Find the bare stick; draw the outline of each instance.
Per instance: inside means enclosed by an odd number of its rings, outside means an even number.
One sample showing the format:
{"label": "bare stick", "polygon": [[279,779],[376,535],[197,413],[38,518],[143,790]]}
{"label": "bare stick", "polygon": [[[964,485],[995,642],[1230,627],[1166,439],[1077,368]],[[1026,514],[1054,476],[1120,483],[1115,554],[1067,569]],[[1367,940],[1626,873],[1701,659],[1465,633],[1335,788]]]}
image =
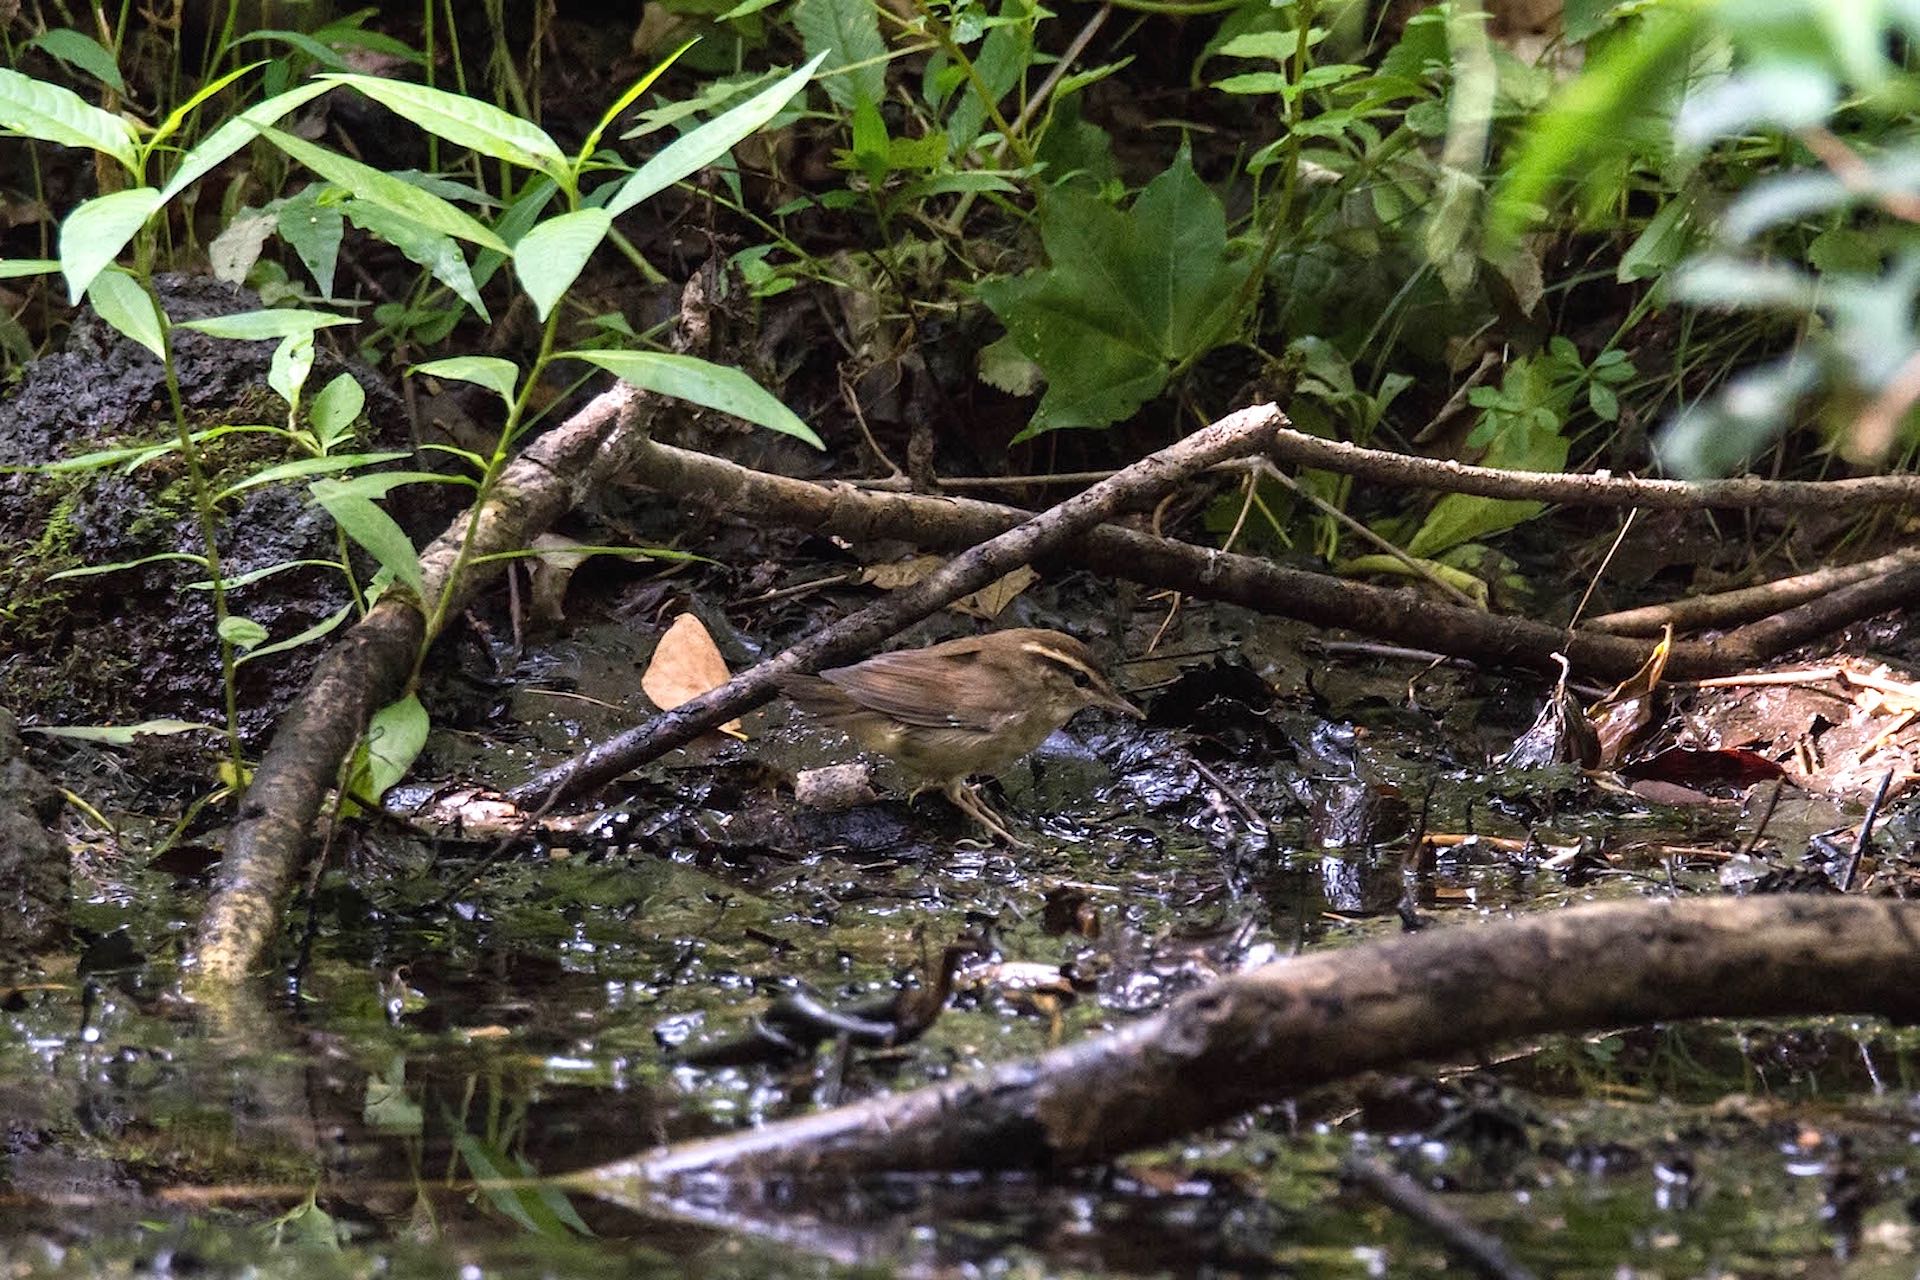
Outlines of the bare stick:
{"label": "bare stick", "polygon": [[920,1089],[655,1151],[576,1175],[569,1181],[609,1199],[637,1206],[697,1178],[716,1182],[804,1174],[850,1176],[886,1170],[983,1169],[1054,1170],[1089,1165],[1189,1135],[1299,1091],[1368,1070],[1462,1054],[1516,1038],[1688,1018],[1874,1014],[1909,1023],[1920,1016],[1920,903],[1821,895],[1609,903],[1414,934],[1386,942],[1311,953],[1218,981],[1115,1033]]}
{"label": "bare stick", "polygon": [[1588,629],[1615,634],[1657,636],[1669,623],[1680,631],[1727,625],[1761,618],[1820,597],[1842,586],[1891,573],[1920,561],[1920,551],[1907,547],[1871,560],[1828,568],[1744,588],[1689,597],[1665,604],[1616,612],[1591,619],[1585,624]]}
{"label": "bare stick", "polygon": [[1438,1238],[1446,1249],[1477,1273],[1493,1280],[1532,1280],[1533,1273],[1516,1263],[1499,1240],[1488,1234],[1445,1205],[1410,1178],[1375,1159],[1355,1155],[1341,1163],[1342,1177],[1369,1192],[1376,1200],[1420,1225]]}
{"label": "bare stick", "polygon": [[1514,498],[1599,507],[1642,507],[1650,509],[1749,508],[1844,511],[1864,505],[1920,505],[1920,475],[1882,475],[1830,481],[1773,481],[1750,477],[1700,483],[1580,474],[1554,474],[1482,467],[1375,450],[1285,430],[1270,453],[1277,461],[1342,473],[1387,484],[1501,498]]}
{"label": "bare stick", "polygon": [[1038,557],[1046,555],[1126,508],[1149,504],[1198,471],[1223,459],[1264,450],[1286,418],[1274,405],[1262,405],[1240,411],[1136,463],[1112,477],[960,555],[913,586],[897,592],[737,676],[723,686],[594,747],[573,760],[513,790],[510,799],[524,807],[543,807],[591,789],[775,697],[780,678],[867,654],[896,632]]}

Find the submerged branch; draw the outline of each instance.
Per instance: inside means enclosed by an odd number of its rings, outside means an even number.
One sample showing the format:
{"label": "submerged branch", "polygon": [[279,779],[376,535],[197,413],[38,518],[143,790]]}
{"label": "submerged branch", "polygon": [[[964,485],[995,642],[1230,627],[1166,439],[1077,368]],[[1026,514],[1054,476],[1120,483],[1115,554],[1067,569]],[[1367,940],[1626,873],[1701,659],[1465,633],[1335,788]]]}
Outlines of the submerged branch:
{"label": "submerged branch", "polygon": [[1355,1073],[1471,1051],[1532,1034],[1585,1031],[1675,1019],[1857,1013],[1910,1022],[1919,1016],[1920,904],[1832,896],[1784,895],[1765,898],[1643,901],[1581,907],[1521,919],[1444,929],[1281,961],[1212,984],[1118,1032],[932,1086],[653,1152],[576,1175],[568,1180],[600,1196],[637,1207],[692,1183],[718,1188],[798,1175],[851,1176],[898,1170],[1054,1170],[1093,1164],[1192,1134],[1260,1106]]}

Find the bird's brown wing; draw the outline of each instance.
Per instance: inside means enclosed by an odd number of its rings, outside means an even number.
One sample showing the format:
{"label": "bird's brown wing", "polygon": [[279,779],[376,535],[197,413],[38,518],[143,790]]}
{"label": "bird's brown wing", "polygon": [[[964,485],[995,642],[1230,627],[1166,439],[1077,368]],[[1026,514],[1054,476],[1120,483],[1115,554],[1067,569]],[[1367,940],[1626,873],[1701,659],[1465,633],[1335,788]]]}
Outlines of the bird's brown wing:
{"label": "bird's brown wing", "polygon": [[854,666],[823,671],[820,676],[857,704],[911,726],[992,733],[998,731],[1011,712],[995,689],[999,681],[960,680],[981,658],[972,648],[941,646],[946,651],[908,650],[882,654]]}

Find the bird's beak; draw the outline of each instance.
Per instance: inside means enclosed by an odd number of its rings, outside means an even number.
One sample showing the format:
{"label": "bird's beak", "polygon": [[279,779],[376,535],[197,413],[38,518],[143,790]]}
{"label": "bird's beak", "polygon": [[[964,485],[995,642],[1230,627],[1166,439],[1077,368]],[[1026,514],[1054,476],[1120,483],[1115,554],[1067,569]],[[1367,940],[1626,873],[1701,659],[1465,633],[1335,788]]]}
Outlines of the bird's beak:
{"label": "bird's beak", "polygon": [[1098,704],[1142,722],[1145,718],[1145,713],[1131,702],[1114,691],[1108,690],[1103,692]]}

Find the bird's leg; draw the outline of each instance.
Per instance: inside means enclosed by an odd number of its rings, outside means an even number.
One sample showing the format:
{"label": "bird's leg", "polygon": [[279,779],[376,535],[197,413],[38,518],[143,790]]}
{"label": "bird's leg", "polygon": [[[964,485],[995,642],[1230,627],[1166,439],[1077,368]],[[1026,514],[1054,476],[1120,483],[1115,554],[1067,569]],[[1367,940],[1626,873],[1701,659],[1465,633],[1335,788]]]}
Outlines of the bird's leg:
{"label": "bird's leg", "polygon": [[943,787],[943,794],[961,811],[989,830],[994,836],[1016,849],[1026,849],[1032,846],[1012,835],[998,815],[979,794],[976,789],[967,785],[963,779],[956,779]]}

